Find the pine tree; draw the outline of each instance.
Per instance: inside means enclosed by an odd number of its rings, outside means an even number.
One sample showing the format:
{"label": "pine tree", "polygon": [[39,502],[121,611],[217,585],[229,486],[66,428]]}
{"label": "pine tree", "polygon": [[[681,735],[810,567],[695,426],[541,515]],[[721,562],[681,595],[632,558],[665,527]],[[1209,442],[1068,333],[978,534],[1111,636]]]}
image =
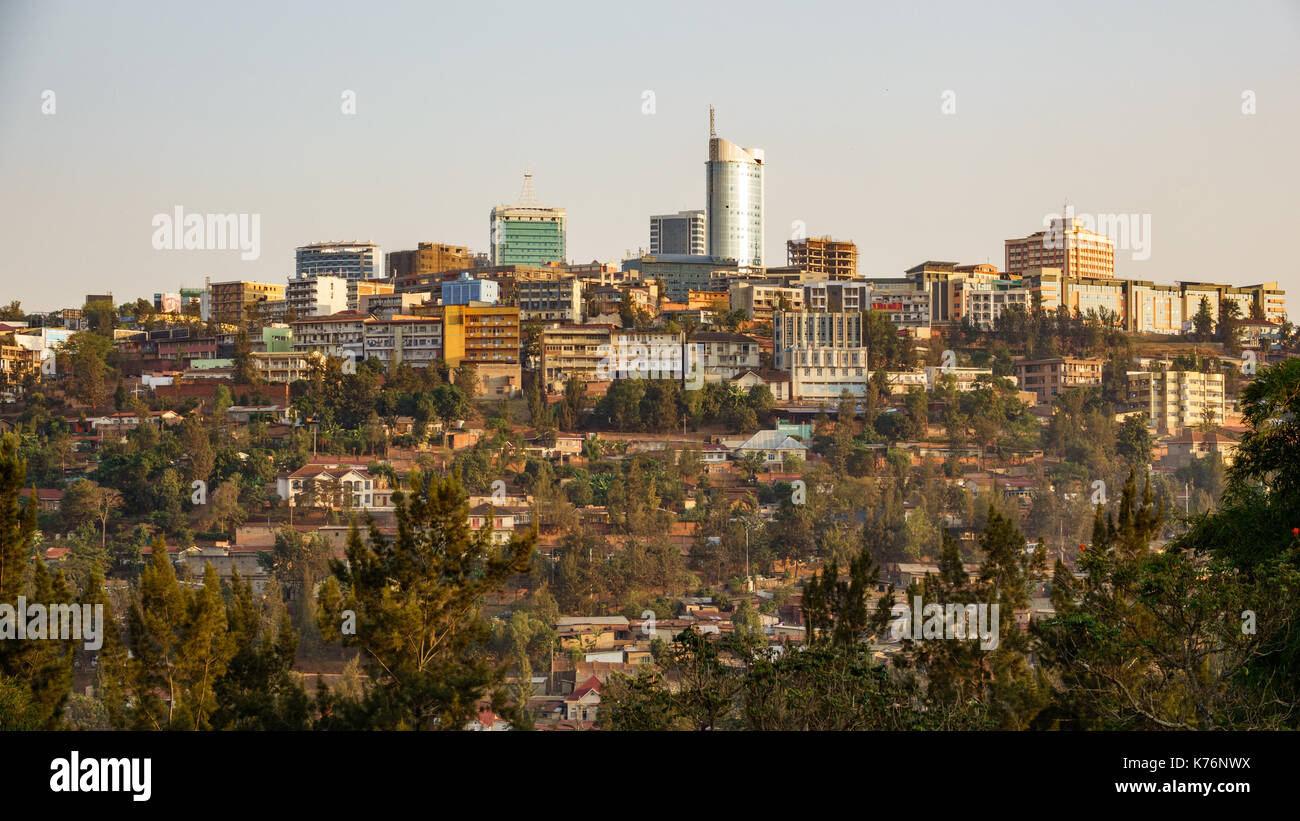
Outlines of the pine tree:
{"label": "pine tree", "polygon": [[[474,716],[478,700],[492,694],[495,708],[505,709],[502,686],[504,669],[490,665],[483,652],[491,634],[479,610],[483,595],[501,589],[510,577],[529,571],[536,535],[515,536],[507,546],[492,545],[487,533],[470,534],[466,499],[458,481],[412,471],[409,491],[393,494],[398,535],[390,541],[369,519],[369,539],[363,541],[355,524],[349,534],[346,563],[332,562],[333,575],[319,593],[321,631],[328,641],[342,638],[344,645],[362,648],[371,679],[363,703],[368,725],[376,728],[461,729]],[[343,633],[345,610],[355,621],[355,635]]]}

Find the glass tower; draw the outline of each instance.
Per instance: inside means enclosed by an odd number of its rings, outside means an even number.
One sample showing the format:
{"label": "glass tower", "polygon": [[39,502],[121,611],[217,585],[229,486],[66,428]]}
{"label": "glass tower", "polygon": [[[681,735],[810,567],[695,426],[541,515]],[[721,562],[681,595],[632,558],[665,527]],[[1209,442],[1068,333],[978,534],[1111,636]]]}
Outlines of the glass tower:
{"label": "glass tower", "polygon": [[735,259],[740,266],[763,266],[764,150],[755,148],[742,148],[711,133],[707,166],[707,206],[708,254],[715,258]]}
{"label": "glass tower", "polygon": [[531,174],[525,174],[525,183],[519,202],[514,205],[503,205],[492,209],[490,217],[490,252],[492,265],[508,265],[543,266],[550,262],[564,262],[566,234],[565,209],[543,206],[536,199]]}

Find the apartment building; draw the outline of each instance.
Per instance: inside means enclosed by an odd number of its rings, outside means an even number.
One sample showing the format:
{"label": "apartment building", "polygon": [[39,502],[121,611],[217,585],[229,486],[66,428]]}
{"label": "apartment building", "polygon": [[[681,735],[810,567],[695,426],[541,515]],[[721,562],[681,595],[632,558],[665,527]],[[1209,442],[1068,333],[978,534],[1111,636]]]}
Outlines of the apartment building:
{"label": "apartment building", "polygon": [[398,314],[385,319],[371,318],[364,320],[364,350],[366,359],[374,357],[387,367],[393,364],[404,362],[415,368],[426,368],[435,363],[442,355],[443,343],[442,320],[438,317],[404,315]]}
{"label": "apartment building", "polygon": [[735,333],[707,331],[696,331],[687,341],[687,367],[701,367],[706,382],[719,382],[728,380],[751,370],[758,371],[761,365],[760,346],[758,339]]}
{"label": "apartment building", "polygon": [[16,393],[27,374],[40,371],[41,352],[16,345],[0,345],[0,391],[11,393]]}
{"label": "apartment building", "polygon": [[870,309],[885,313],[893,324],[901,329],[918,329],[931,327],[931,291],[928,284],[910,279],[873,279],[868,281],[871,287],[870,298]]}
{"label": "apartment building", "polygon": [[828,312],[850,312],[866,310],[870,308],[871,287],[868,283],[861,281],[850,282],[846,281],[814,281],[801,284],[802,302],[805,310]]}
{"label": "apartment building", "polygon": [[211,318],[214,322],[245,327],[256,318],[254,304],[274,300],[283,300],[285,296],[285,285],[247,281],[214,282],[209,285],[209,301]]}
{"label": "apartment building", "polygon": [[291,311],[299,318],[319,316],[329,316],[349,309],[349,280],[342,277],[317,275],[289,280],[284,291],[285,310]]}
{"label": "apartment building", "polygon": [[602,369],[608,370],[608,366],[601,364],[609,360],[612,335],[616,328],[609,324],[563,325],[546,329],[542,332],[541,349],[541,371],[546,384],[576,376],[584,382],[595,381],[608,377],[600,376]]}
{"label": "apartment building", "polygon": [[785,286],[778,283],[751,280],[731,282],[728,288],[728,299],[731,310],[743,311],[748,319],[765,322],[770,321],[774,312],[779,310],[794,311],[801,311],[805,309],[805,292],[802,288]]}
{"label": "apartment building", "polygon": [[359,297],[359,312],[383,319],[389,318],[397,314],[411,314],[415,313],[414,309],[423,305],[424,296],[420,294],[408,293],[389,293],[385,294],[369,294]]}
{"label": "apartment building", "polygon": [[863,314],[856,312],[777,312],[773,318],[773,354],[776,369],[791,373],[791,397],[796,400],[834,400],[846,389],[855,396],[863,395],[869,377],[867,349],[863,343]]}
{"label": "apartment building", "polygon": [[991,368],[958,367],[947,368],[932,366],[926,366],[923,370],[924,376],[923,387],[928,391],[933,391],[943,377],[950,374],[955,380],[956,390],[960,392],[967,392],[973,390],[981,379],[991,379],[993,375]]}
{"label": "apartment building", "polygon": [[663,330],[632,329],[615,329],[611,332],[610,351],[610,360],[602,378],[629,379],[664,379],[685,380],[688,375],[684,358],[684,333]]}
{"label": "apartment building", "polygon": [[1031,268],[1048,267],[1060,269],[1065,277],[1114,278],[1114,243],[1111,237],[1085,229],[1083,220],[1071,217],[1053,219],[1049,228],[1022,238],[1005,240],[1005,269],[1008,274],[1017,274]]}
{"label": "apartment building", "polygon": [[290,384],[301,379],[308,379],[311,363],[321,358],[319,354],[310,354],[290,351],[288,352],[254,352],[249,355],[250,362],[258,376],[263,382]]}
{"label": "apartment building", "polygon": [[400,288],[412,284],[422,275],[473,268],[473,256],[467,247],[450,245],[442,243],[419,242],[416,249],[389,252],[385,256],[384,276],[392,279]]}
{"label": "apartment building", "polygon": [[961,302],[959,317],[968,318],[975,327],[984,330],[992,329],[1000,316],[1009,307],[1016,306],[1028,313],[1032,305],[1032,293],[1031,289],[1009,281],[994,283],[962,283],[958,291]]}
{"label": "apartment building", "polygon": [[1159,371],[1127,372],[1128,400],[1132,408],[1144,411],[1148,417],[1148,424],[1161,434],[1175,434],[1209,421],[1216,425],[1224,424],[1225,406],[1225,378],[1223,373],[1205,373],[1194,371]]}
{"label": "apartment building", "polygon": [[315,317],[297,320],[291,324],[293,335],[293,350],[297,353],[318,352],[325,356],[346,357],[350,355],[357,361],[364,360],[364,322],[369,316],[355,311],[343,311],[327,317]]}
{"label": "apartment building", "polygon": [[444,356],[449,366],[455,367],[464,362],[476,364],[512,364],[517,367],[520,362],[520,341],[519,308],[511,306],[453,306],[442,306],[440,313],[443,320]]}
{"label": "apartment building", "polygon": [[807,273],[823,279],[832,280],[848,280],[856,278],[858,266],[858,251],[855,242],[835,240],[829,237],[787,240],[787,266],[800,268]]}
{"label": "apartment building", "polygon": [[1015,364],[1017,384],[1022,391],[1033,392],[1036,396],[1038,404],[1048,404],[1061,393],[1074,387],[1100,386],[1102,381],[1103,360],[1089,358],[1057,357],[1048,359],[1019,361]]}
{"label": "apartment building", "polygon": [[348,295],[347,310],[355,311],[359,309],[361,297],[368,296],[394,293],[395,289],[392,283],[373,280],[348,280]]}
{"label": "apartment building", "polygon": [[583,317],[582,281],[576,277],[549,280],[524,280],[516,283],[516,300],[522,321],[534,321],[580,323]]}

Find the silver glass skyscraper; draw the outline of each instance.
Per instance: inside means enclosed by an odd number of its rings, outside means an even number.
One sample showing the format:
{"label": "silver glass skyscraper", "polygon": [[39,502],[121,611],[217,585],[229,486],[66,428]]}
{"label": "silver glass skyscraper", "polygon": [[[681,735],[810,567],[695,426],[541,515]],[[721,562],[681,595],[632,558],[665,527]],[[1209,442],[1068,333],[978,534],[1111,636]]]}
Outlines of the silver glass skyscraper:
{"label": "silver glass skyscraper", "polygon": [[755,148],[743,148],[716,136],[713,123],[713,111],[710,107],[709,159],[707,163],[707,208],[708,254],[714,258],[735,259],[740,266],[759,266],[763,265],[764,150]]}

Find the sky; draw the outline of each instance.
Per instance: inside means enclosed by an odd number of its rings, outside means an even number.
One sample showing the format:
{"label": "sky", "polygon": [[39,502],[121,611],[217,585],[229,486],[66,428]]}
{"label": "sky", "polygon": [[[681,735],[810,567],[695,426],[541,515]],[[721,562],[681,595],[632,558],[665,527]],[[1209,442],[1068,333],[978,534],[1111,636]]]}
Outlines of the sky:
{"label": "sky", "polygon": [[[314,241],[368,240],[395,251],[427,240],[487,251],[491,207],[516,201],[527,170],[543,203],[567,208],[569,258],[576,262],[620,260],[648,244],[648,216],[704,207],[709,105],[716,106],[719,137],[766,151],[765,262],[784,265],[786,240],[798,231],[857,242],[862,275],[895,276],[925,259],[1003,265],[1003,240],[1033,233],[1068,202],[1079,215],[1121,214],[1150,224],[1150,234],[1116,252],[1116,275],[1157,281],[1278,282],[1300,294],[1291,207],[1300,177],[1300,2],[928,2],[382,3],[0,2],[0,302],[19,298],[29,311],[79,306],[87,293],[112,292],[118,301],[230,279],[282,282],[293,273],[293,248]],[[245,260],[238,250],[156,250],[155,214],[258,214],[260,254]]]}

